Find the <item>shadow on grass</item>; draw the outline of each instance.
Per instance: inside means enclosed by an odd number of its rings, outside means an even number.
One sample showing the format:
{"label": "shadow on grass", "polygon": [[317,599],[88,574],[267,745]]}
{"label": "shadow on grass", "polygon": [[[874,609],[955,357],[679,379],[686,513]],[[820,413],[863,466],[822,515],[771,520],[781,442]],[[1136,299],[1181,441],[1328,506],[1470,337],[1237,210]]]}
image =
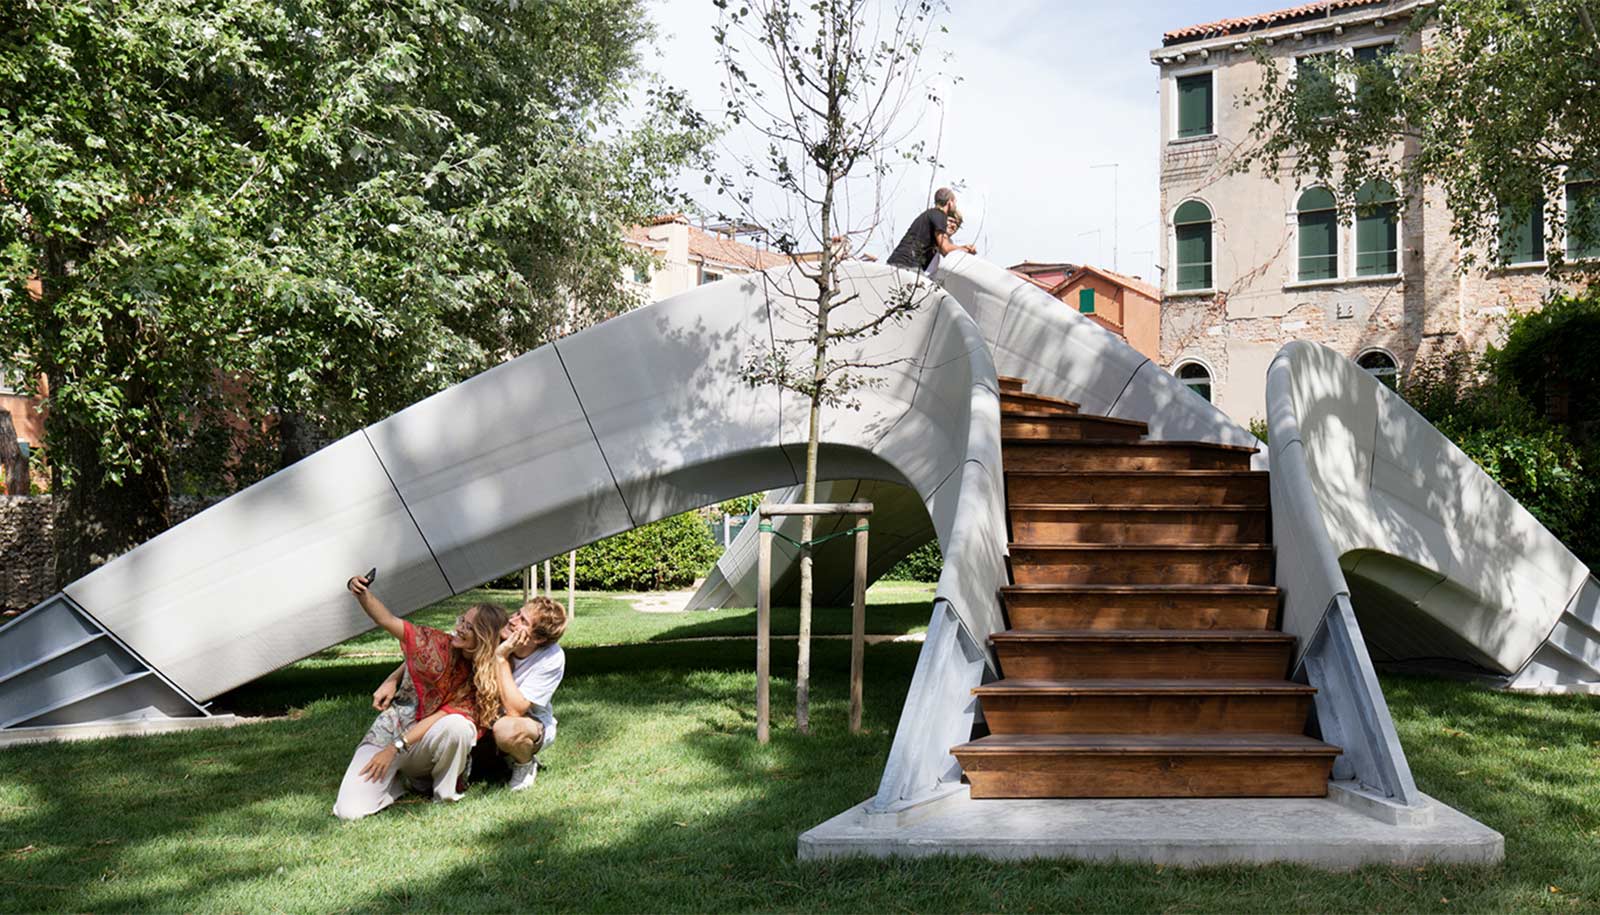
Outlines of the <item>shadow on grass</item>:
{"label": "shadow on grass", "polygon": [[408,802],[359,824],[338,824],[328,813],[349,753],[372,717],[365,696],[390,665],[367,663],[291,668],[230,695],[237,709],[282,709],[291,718],[232,730],[7,750],[0,785],[0,910],[781,910],[836,911],[925,910],[1238,911],[1594,909],[1600,898],[1600,699],[1495,695],[1463,684],[1416,678],[1385,679],[1392,707],[1422,789],[1507,833],[1508,861],[1504,868],[1373,868],[1332,875],[1291,867],[1182,870],[1051,862],[994,863],[974,860],[798,862],[794,853],[797,834],[872,795],[919,649],[917,645],[876,645],[867,655],[866,735],[845,734],[848,645],[826,641],[815,645],[813,736],[792,730],[794,643],[775,644],[774,739],[765,748],[753,742],[752,648],[746,641],[570,648],[568,678],[556,700],[562,732],[532,793],[478,786],[458,806]]}
{"label": "shadow on grass", "polygon": [[[930,600],[891,602],[869,604],[866,609],[866,632],[875,635],[901,635],[926,630],[932,611]],[[687,623],[650,636],[650,641],[656,642],[690,638],[723,637],[752,637],[756,634],[757,612],[753,609],[731,615],[722,615],[715,619]],[[820,607],[813,610],[812,630],[815,635],[850,635],[852,623],[852,612],[850,607]],[[772,610],[772,631],[774,635],[797,635],[799,630],[799,611],[793,607],[779,607]]]}

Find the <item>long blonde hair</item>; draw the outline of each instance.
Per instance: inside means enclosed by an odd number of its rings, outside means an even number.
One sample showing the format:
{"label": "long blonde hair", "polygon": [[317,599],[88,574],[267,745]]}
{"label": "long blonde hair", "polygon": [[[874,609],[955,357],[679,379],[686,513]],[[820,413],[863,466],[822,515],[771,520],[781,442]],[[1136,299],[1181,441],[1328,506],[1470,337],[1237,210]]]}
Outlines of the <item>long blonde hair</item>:
{"label": "long blonde hair", "polygon": [[477,723],[484,728],[490,727],[499,716],[500,708],[499,682],[495,662],[500,630],[506,625],[508,618],[506,610],[498,605],[484,602],[472,605],[466,612],[477,611],[469,627],[476,637],[475,647],[467,654],[473,666],[473,682],[475,687]]}

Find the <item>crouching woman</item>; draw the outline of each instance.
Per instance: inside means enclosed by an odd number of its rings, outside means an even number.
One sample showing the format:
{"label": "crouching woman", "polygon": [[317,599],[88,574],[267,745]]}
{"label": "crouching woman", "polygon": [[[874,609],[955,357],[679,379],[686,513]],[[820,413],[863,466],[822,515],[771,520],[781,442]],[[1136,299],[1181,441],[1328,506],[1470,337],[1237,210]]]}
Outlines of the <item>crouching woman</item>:
{"label": "crouching woman", "polygon": [[472,605],[457,618],[450,633],[397,618],[371,591],[365,577],[355,576],[346,585],[373,622],[400,641],[405,659],[393,691],[381,687],[373,702],[381,712],[357,748],[342,781],[333,812],[341,819],[354,820],[379,812],[403,796],[410,787],[430,792],[437,801],[456,801],[464,794],[467,763],[474,743],[494,722],[501,706],[494,653],[507,618],[503,609],[486,603]]}

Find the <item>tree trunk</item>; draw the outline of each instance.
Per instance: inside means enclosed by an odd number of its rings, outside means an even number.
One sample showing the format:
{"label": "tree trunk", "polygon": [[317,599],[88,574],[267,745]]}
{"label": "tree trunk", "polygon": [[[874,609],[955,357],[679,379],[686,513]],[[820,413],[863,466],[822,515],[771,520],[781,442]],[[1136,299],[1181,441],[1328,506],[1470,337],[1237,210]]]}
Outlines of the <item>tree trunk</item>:
{"label": "tree trunk", "polygon": [[7,495],[28,495],[30,490],[30,482],[28,460],[23,456],[21,447],[16,434],[11,414],[5,410],[0,410],[0,472],[4,478],[3,493]]}
{"label": "tree trunk", "polygon": [[283,408],[278,414],[278,426],[280,449],[280,468],[286,468],[310,455],[317,450],[318,429],[303,413]]}
{"label": "tree trunk", "polygon": [[61,587],[168,529],[170,525],[170,490],[164,455],[144,454],[141,469],[125,473],[120,483],[108,480],[99,453],[99,436],[95,430],[84,428],[60,413],[51,415],[53,441],[60,450],[62,462],[72,466],[71,484],[56,492],[57,511],[54,529],[57,587]]}

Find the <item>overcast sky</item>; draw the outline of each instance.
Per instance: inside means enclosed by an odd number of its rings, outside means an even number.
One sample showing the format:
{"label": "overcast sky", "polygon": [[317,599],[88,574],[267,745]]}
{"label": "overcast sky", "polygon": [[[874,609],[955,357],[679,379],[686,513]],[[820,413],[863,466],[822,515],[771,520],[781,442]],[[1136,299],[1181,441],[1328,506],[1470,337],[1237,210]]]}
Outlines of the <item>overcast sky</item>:
{"label": "overcast sky", "polygon": [[[1147,57],[1168,29],[1293,5],[1265,0],[986,0],[952,0],[941,42],[963,80],[949,90],[945,110],[940,184],[964,183],[960,206],[969,221],[957,241],[972,241],[981,223],[980,254],[1005,266],[1023,260],[1093,263],[1154,279],[1158,230],[1158,73]],[[652,8],[661,32],[654,70],[688,92],[702,110],[712,114],[722,105],[711,28],[717,14],[711,0],[653,0]],[[926,205],[927,172],[921,180],[905,182],[893,200],[894,235]],[[1119,169],[1091,169],[1114,162]]]}

